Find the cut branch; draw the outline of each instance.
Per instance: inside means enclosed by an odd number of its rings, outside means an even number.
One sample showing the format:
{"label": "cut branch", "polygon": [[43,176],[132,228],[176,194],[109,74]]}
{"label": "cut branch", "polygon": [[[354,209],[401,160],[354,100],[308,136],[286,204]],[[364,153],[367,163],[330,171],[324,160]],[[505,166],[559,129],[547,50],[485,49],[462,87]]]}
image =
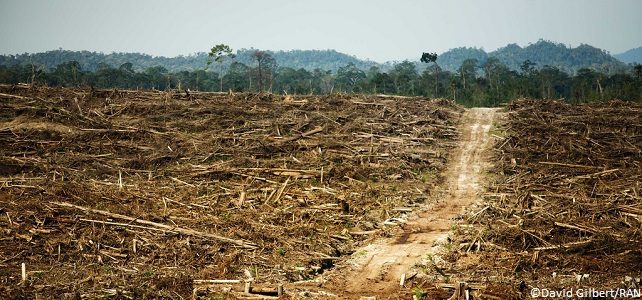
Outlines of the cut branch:
{"label": "cut branch", "polygon": [[151,226],[186,235],[212,239],[237,245],[244,248],[253,249],[257,248],[257,245],[248,241],[237,239],[233,239],[208,233],[202,232],[187,228],[176,227],[150,221],[140,219],[124,215],[113,213],[106,211],[83,207],[63,202],[49,202],[52,204],[63,207],[72,208],[86,212],[89,212],[106,216],[113,218],[121,219]]}

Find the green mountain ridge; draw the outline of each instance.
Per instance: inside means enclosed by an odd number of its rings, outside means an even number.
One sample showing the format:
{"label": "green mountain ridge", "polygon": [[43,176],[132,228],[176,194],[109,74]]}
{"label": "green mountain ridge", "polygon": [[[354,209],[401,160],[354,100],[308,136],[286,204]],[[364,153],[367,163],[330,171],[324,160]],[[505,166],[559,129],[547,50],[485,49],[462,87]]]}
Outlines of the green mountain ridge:
{"label": "green mountain ridge", "polygon": [[452,49],[440,55],[436,62],[444,69],[450,71],[456,71],[464,60],[469,59],[476,59],[479,65],[483,65],[489,58],[493,57],[498,59],[510,69],[518,72],[524,61],[529,60],[534,63],[536,68],[540,69],[545,66],[555,67],[565,72],[572,74],[576,73],[579,69],[587,68],[606,73],[615,73],[627,71],[628,66],[611,55],[604,50],[585,44],[572,48],[562,44],[544,40],[540,40],[523,48],[516,44],[510,44],[491,52],[487,52],[479,48],[463,47]]}
{"label": "green mountain ridge", "polygon": [[[624,63],[632,61],[628,57],[642,51],[642,47],[630,51],[637,50],[633,54],[621,56],[625,62],[619,60],[604,50],[585,44],[572,48],[560,43],[542,40],[524,47],[514,44],[510,44],[491,52],[487,52],[480,48],[472,47],[461,47],[448,50],[438,56],[437,63],[442,69],[453,72],[458,70],[465,59],[476,59],[478,66],[482,67],[488,58],[495,57],[512,70],[519,71],[524,61],[529,60],[534,63],[536,68],[547,66],[555,67],[572,75],[580,69],[587,68],[606,73],[616,73],[626,71],[631,67]],[[46,71],[68,61],[78,61],[83,70],[94,71],[104,64],[114,67],[118,67],[125,63],[131,63],[134,70],[141,71],[152,67],[161,66],[172,72],[191,71],[205,68],[207,60],[207,53],[197,53],[185,56],[167,57],[136,53],[105,53],[85,51],[72,51],[59,49],[45,52],[31,54],[27,53],[14,55],[0,55],[0,65],[36,64]],[[279,67],[302,68],[312,72],[314,69],[329,70],[336,73],[339,68],[352,63],[358,68],[365,71],[375,66],[384,71],[390,71],[397,62],[379,63],[331,50],[291,50],[289,51],[265,51],[274,57]],[[241,49],[236,52],[235,61],[251,66],[255,64],[250,55],[258,49]],[[230,65],[231,59],[220,65],[215,63],[208,70],[218,72]],[[420,72],[428,66],[417,61],[412,61]]]}
{"label": "green mountain ridge", "polygon": [[[197,53],[185,56],[181,55],[174,57],[155,56],[139,53],[114,53],[106,54],[98,52],[64,50],[61,49],[31,54],[27,53],[14,55],[0,55],[0,65],[35,64],[46,70],[53,68],[60,64],[70,61],[78,61],[83,70],[94,71],[100,68],[104,64],[114,67],[118,67],[125,63],[131,63],[134,70],[141,71],[152,67],[161,66],[172,72],[193,71],[205,68],[208,57],[206,53]],[[279,66],[297,69],[302,68],[312,71],[317,68],[336,72],[339,68],[351,63],[363,70],[380,65],[375,62],[361,59],[333,50],[293,50],[289,51],[265,51],[275,58]],[[258,49],[241,49],[236,51],[234,61],[249,65],[254,65],[251,55]],[[209,71],[219,71],[223,67],[228,67],[232,60],[225,60],[222,65],[215,63],[209,67]]]}

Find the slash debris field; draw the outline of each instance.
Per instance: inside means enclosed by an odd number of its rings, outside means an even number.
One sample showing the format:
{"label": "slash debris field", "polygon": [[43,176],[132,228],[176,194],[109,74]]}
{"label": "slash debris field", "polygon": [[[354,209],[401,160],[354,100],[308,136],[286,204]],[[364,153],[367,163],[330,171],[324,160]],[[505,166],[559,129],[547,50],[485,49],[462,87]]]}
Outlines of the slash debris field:
{"label": "slash debris field", "polygon": [[476,283],[486,287],[486,297],[494,299],[529,299],[531,288],[546,288],[560,290],[564,288],[624,289],[639,290],[642,265],[642,105],[618,101],[575,106],[552,100],[523,100],[515,101],[508,106],[508,114],[502,125],[504,130],[496,134],[504,137],[495,145],[495,167],[489,176],[493,179],[482,203],[471,209],[466,219],[468,224],[456,229],[458,245],[449,255],[449,262],[441,266],[469,283]]}
{"label": "slash debris field", "polygon": [[[428,200],[434,186],[442,182],[441,172],[458,137],[456,126],[463,109],[449,101],[366,96],[286,97],[263,94],[225,94],[62,89],[0,86],[0,293],[11,298],[185,298],[218,295],[233,298],[241,285],[231,285],[231,290],[198,280],[253,280],[255,289],[272,293],[279,282],[296,287],[296,282],[309,280],[349,256],[355,247],[375,237],[388,235],[402,214]],[[631,181],[617,181],[595,187],[595,197],[616,189],[606,205],[593,205],[577,196],[587,215],[599,214],[604,223],[578,230],[566,227],[551,227],[567,234],[545,244],[526,236],[524,247],[536,247],[590,240],[593,245],[609,237],[628,247],[623,259],[639,252],[639,244],[627,244],[623,239],[632,239],[637,220],[625,219],[622,213],[639,214],[639,206],[630,205],[639,190]],[[600,157],[584,156],[573,164],[595,166],[579,168],[542,164],[538,167],[572,171],[571,185],[622,177],[639,171],[639,151],[637,160],[605,160],[609,167],[602,167]],[[521,191],[533,209],[557,199],[567,204],[573,196],[553,188]],[[518,229],[510,229],[506,246],[520,247]],[[613,148],[597,140],[607,159]],[[539,175],[519,170],[516,178]],[[623,133],[640,132],[640,127],[628,127]],[[508,144],[516,154],[521,154],[513,141]],[[571,226],[589,226],[566,219]],[[503,214],[501,210],[489,209],[486,213]],[[590,129],[593,137],[600,132],[596,127]],[[21,267],[24,262],[26,278],[22,278]]]}
{"label": "slash debris field", "polygon": [[[434,205],[447,182],[444,169],[459,143],[463,109],[449,101],[402,97],[345,95],[292,97],[266,94],[237,94],[32,88],[0,85],[0,294],[13,298],[173,298],[268,298],[279,294],[279,284],[286,286],[283,298],[328,297],[332,287],[320,288],[319,274],[345,263],[356,250],[378,238],[404,239],[399,226],[410,211]],[[454,286],[465,287],[477,299],[528,299],[531,288],[640,289],[642,260],[642,105],[618,101],[572,106],[559,101],[522,99],[511,103],[491,134],[497,139],[483,186],[487,190],[460,220],[452,220],[452,234],[438,255],[429,255],[417,265],[424,273],[412,275],[413,294],[417,299],[448,299]],[[252,294],[244,293],[245,282],[252,282]]]}

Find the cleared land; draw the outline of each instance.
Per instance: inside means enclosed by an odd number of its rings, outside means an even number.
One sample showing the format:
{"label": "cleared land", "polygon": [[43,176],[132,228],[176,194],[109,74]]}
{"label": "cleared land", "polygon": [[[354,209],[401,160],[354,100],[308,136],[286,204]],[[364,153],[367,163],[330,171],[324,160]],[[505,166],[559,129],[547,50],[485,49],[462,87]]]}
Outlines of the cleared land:
{"label": "cleared land", "polygon": [[[194,281],[204,279],[254,280],[254,289],[273,292],[277,283],[285,283],[288,298],[306,290],[294,283],[312,279],[347,258],[369,239],[392,235],[400,216],[430,200],[459,134],[456,126],[463,110],[449,101],[352,96],[306,97],[283,97],[255,94],[230,95],[124,91],[98,91],[1,86],[0,91],[0,223],[0,293],[13,297],[59,297],[188,298],[195,295],[235,297],[243,288],[243,284],[215,285]],[[26,265],[26,281],[21,282],[21,263]]]}
{"label": "cleared land", "polygon": [[469,224],[454,231],[455,244],[440,267],[454,278],[485,287],[485,296],[506,299],[529,299],[533,288],[556,290],[573,288],[575,292],[582,289],[640,291],[642,264],[642,105],[619,101],[573,106],[559,101],[522,99],[509,104],[507,117],[502,123],[503,130],[494,133],[504,137],[496,144],[493,159],[496,163],[484,202],[471,209],[466,218]]}
{"label": "cleared land", "polygon": [[[468,207],[479,200],[485,183],[483,176],[490,166],[487,158],[489,148],[493,145],[490,131],[494,123],[497,109],[474,108],[465,112],[459,125],[461,136],[457,148],[453,149],[453,153],[445,171],[446,180],[436,188],[437,192],[432,195],[430,203],[410,216],[395,233],[393,237],[379,240],[359,249],[351,260],[347,261],[344,268],[338,268],[329,275],[329,283],[324,286],[334,286],[334,290],[341,291],[340,298],[355,298],[359,296],[376,296],[381,299],[392,298],[408,299],[417,280],[425,279],[425,275],[418,266],[425,264],[430,256],[440,255],[442,246],[448,243],[447,239],[453,226],[459,222],[455,219]],[[399,285],[403,281],[403,286]]]}
{"label": "cleared land", "polygon": [[[380,299],[449,299],[460,281],[475,299],[528,299],[532,288],[640,289],[642,262],[642,105],[618,101],[576,106],[550,100],[518,100],[509,105],[504,113],[481,109],[464,110],[450,101],[414,98],[335,95],[326,97],[249,94],[178,93],[104,90],[100,91],[0,86],[0,293],[11,298],[217,298],[243,298],[244,281],[252,281],[252,295],[276,295],[279,282],[285,286],[285,298],[353,298],[375,294]],[[21,279],[21,263],[26,265],[26,281]],[[398,286],[403,273],[405,286]]]}

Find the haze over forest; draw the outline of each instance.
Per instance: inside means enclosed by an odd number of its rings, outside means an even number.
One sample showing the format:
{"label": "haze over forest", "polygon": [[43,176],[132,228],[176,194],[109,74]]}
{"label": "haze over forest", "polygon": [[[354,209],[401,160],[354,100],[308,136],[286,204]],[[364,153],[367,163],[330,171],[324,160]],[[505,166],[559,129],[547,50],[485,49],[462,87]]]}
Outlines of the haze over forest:
{"label": "haze over forest", "polygon": [[[501,0],[399,1],[331,0],[320,2],[277,0],[222,0],[218,1],[188,0],[169,5],[158,5],[157,1],[34,0],[30,1],[6,1],[0,11],[0,62],[0,82],[70,87],[211,91],[264,92],[288,94],[379,93],[453,99],[465,105],[496,105],[521,97],[544,98],[565,98],[572,102],[588,102],[615,98],[636,101],[642,98],[642,20],[642,2],[634,0],[505,1]],[[209,52],[213,46],[226,46],[226,52]],[[31,18],[22,17],[27,10]]]}
{"label": "haze over forest", "polygon": [[[465,59],[475,59],[482,65],[491,57],[496,58],[512,70],[518,70],[524,61],[529,60],[539,68],[546,66],[552,66],[571,74],[582,68],[590,68],[601,72],[613,73],[625,71],[628,63],[642,63],[642,46],[613,56],[606,51],[584,43],[575,47],[541,39],[522,48],[514,42],[489,53],[478,47],[460,47],[451,49],[438,55],[436,63],[444,70],[453,72],[457,70]],[[107,53],[84,51],[72,51],[60,49],[37,53],[28,53],[0,56],[0,65],[30,64],[34,63],[47,70],[67,61],[78,61],[83,70],[95,71],[100,63],[104,63],[113,67],[117,67],[125,63],[132,63],[134,70],[141,71],[151,67],[161,66],[172,72],[193,71],[205,68],[208,54],[204,52],[173,57],[155,56],[143,53]],[[380,63],[332,50],[306,50],[272,51],[267,50],[275,59],[279,66],[297,69],[301,68],[311,71],[315,69],[328,70],[335,72],[340,68],[350,63],[365,71],[374,66],[388,72],[398,62],[392,61]],[[208,70],[219,72],[234,61],[249,65],[253,65],[251,55],[255,48],[235,50],[236,56],[234,60],[227,60],[221,64],[212,65]],[[421,71],[428,66],[419,62],[421,53],[417,53],[417,59],[411,61]]]}
{"label": "haze over forest", "polygon": [[36,0],[26,1],[4,0],[0,12],[0,54],[35,53],[61,48],[67,50],[129,53],[136,52],[159,56],[173,57],[208,50],[213,44],[224,43],[236,49],[253,48],[265,50],[330,49],[378,62],[412,60],[422,51],[441,53],[461,46],[479,47],[491,52],[513,42],[523,47],[541,38],[576,47],[583,43],[614,53],[620,53],[642,45],[642,2],[635,0],[567,0],[563,1],[547,0],[495,0],[481,1],[461,0],[439,1],[330,0],[319,2],[280,0],[219,0],[215,1],[193,0],[160,4],[154,0],[127,1],[123,0],[104,1],[88,0]]}

